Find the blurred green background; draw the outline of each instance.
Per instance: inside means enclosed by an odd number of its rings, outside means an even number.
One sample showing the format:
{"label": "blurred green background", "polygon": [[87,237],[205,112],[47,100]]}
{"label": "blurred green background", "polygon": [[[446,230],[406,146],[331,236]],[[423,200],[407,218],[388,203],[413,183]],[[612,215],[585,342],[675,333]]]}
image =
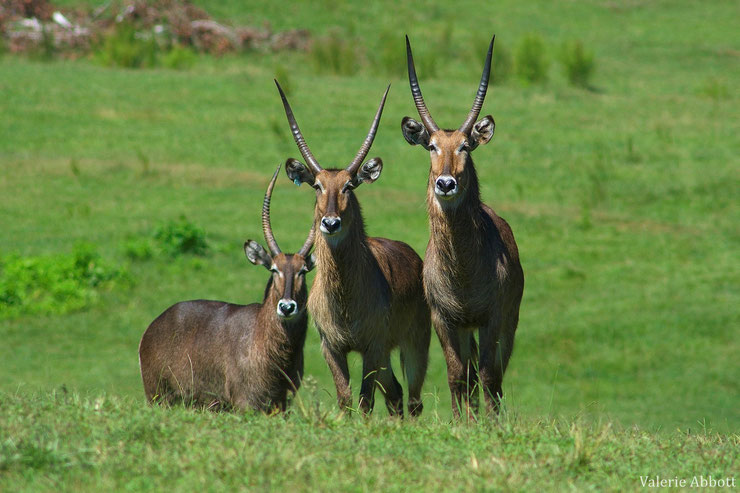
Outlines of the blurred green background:
{"label": "blurred green background", "polygon": [[[150,321],[175,301],[203,298],[245,303],[260,301],[268,273],[247,263],[241,245],[248,237],[262,241],[259,214],[265,187],[277,163],[297,156],[272,79],[281,79],[310,148],[325,167],[347,165],[362,141],[386,84],[393,83],[371,156],[381,156],[386,166],[379,181],[358,190],[369,234],[407,241],[422,257],[429,236],[424,201],[429,159],[423,149],[408,147],[399,130],[402,116],[417,116],[405,77],[403,36],[408,33],[418,59],[419,78],[430,110],[441,126],[458,126],[472,103],[490,34],[496,33],[495,74],[482,114],[493,114],[498,127],[493,142],[474,153],[484,200],[512,224],[527,279],[514,355],[504,383],[509,409],[524,416],[556,416],[607,419],[657,430],[704,426],[720,431],[737,430],[740,423],[738,336],[740,296],[738,180],[740,145],[738,7],[735,1],[454,2],[431,4],[387,2],[228,2],[194,1],[218,21],[231,25],[271,26],[272,30],[309,29],[312,46],[305,51],[248,50],[216,56],[189,51],[179,71],[158,63],[136,69],[101,64],[100,47],[74,60],[5,53],[0,60],[0,266],[5,298],[0,297],[0,390],[23,394],[60,388],[144,398],[138,370],[137,344]],[[63,262],[83,241],[97,252],[94,279],[115,272],[82,297],[84,308],[23,309],[11,295],[11,271]],[[294,252],[303,242],[312,217],[313,194],[281,177],[273,197],[273,225],[282,249]],[[434,336],[424,396],[426,416],[450,417],[444,361]],[[314,328],[306,344],[306,374],[316,379],[326,404],[334,403],[334,386],[320,352]],[[167,251],[165,243],[181,233],[207,241],[205,255]],[[51,284],[47,274],[24,274],[29,286]],[[40,287],[26,292],[31,307],[46,294]],[[352,366],[356,399],[360,367],[355,357]],[[85,2],[64,0],[64,7],[80,7]]]}

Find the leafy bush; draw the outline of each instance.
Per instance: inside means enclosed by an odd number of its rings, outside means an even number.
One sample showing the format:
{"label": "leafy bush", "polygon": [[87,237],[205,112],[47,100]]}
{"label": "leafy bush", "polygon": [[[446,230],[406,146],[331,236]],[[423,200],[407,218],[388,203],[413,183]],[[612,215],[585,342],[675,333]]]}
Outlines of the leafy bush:
{"label": "leafy bush", "polygon": [[361,65],[362,55],[360,45],[354,39],[338,30],[332,30],[325,36],[317,38],[312,42],[309,53],[309,57],[314,68],[317,73],[328,73],[338,75],[354,75],[359,69]]}
{"label": "leafy bush", "polygon": [[106,66],[117,66],[129,68],[152,67],[156,65],[158,48],[156,40],[153,35],[147,38],[143,38],[139,36],[135,27],[131,23],[123,22],[116,25],[112,33],[105,37],[98,52],[98,59]]}
{"label": "leafy bush", "polygon": [[152,240],[149,238],[129,238],[124,245],[124,252],[126,256],[132,260],[147,260],[153,257],[154,253],[154,246]]}
{"label": "leafy bush", "polygon": [[30,313],[64,313],[85,308],[92,304],[99,298],[99,291],[109,289],[121,282],[126,283],[129,279],[126,270],[112,265],[101,258],[94,246],[87,244],[80,244],[69,254],[61,254],[46,256],[30,256],[10,255],[0,258],[0,319]]}
{"label": "leafy bush", "polygon": [[208,252],[209,246],[206,240],[205,231],[188,221],[185,216],[181,216],[179,220],[175,221],[171,221],[163,225],[156,230],[154,237],[158,242],[163,252],[172,256],[178,256],[183,254],[204,255]]}
{"label": "leafy bush", "polygon": [[585,49],[582,42],[578,41],[566,42],[562,45],[560,60],[565,74],[568,80],[572,85],[586,88],[590,86],[590,80],[594,70],[595,66],[594,54],[590,51]]}
{"label": "leafy bush", "polygon": [[540,36],[536,34],[529,34],[521,40],[516,51],[515,63],[516,73],[525,83],[539,83],[544,82],[548,79],[549,60],[547,59],[544,42]]}

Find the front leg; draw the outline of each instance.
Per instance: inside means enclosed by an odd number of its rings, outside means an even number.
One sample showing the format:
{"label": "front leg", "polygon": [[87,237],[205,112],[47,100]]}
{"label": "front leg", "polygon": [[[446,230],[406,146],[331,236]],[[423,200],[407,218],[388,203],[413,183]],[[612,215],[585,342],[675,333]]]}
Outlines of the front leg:
{"label": "front leg", "polygon": [[349,372],[346,353],[329,347],[324,339],[322,341],[322,352],[328,365],[333,377],[337,392],[337,399],[339,407],[342,411],[350,409],[352,404],[351,390],[349,378]]}
{"label": "front leg", "polygon": [[304,358],[302,350],[301,353],[297,356],[295,361],[291,369],[288,374],[289,378],[290,391],[294,394],[296,394],[301,385],[302,380],[304,372]]}
{"label": "front leg", "polygon": [[440,342],[446,363],[447,368],[448,384],[450,389],[453,418],[458,419],[463,405],[463,392],[462,383],[465,376],[462,359],[460,353],[459,339],[457,333],[457,329],[447,324],[445,320],[441,317],[439,313],[433,310],[432,313],[432,322]]}

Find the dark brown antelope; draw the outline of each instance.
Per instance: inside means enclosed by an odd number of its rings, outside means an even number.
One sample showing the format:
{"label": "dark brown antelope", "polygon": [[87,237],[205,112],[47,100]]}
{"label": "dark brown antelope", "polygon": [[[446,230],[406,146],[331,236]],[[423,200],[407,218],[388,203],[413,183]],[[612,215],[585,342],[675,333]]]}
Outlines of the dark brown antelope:
{"label": "dark brown antelope", "polygon": [[267,189],[262,210],[262,226],[269,253],[257,242],[250,240],[244,243],[245,254],[251,263],[263,266],[272,273],[266,287],[262,304],[239,305],[217,301],[200,300],[181,302],[169,308],[153,321],[144,334],[139,347],[140,365],[146,396],[149,401],[176,402],[219,408],[254,409],[269,412],[286,409],[288,391],[296,392],[303,376],[303,350],[307,327],[305,274],[313,268],[314,263],[308,253],[313,243],[314,227],[298,254],[283,254],[274,237],[270,223],[270,199],[279,170],[279,165]]}
{"label": "dark brown antelope", "polygon": [[361,352],[363,363],[359,407],[366,414],[373,409],[375,385],[384,395],[390,415],[403,415],[403,391],[391,368],[390,351],[400,346],[402,366],[408,383],[408,407],[410,415],[419,415],[422,410],[421,391],[426,372],[431,331],[429,310],[425,302],[421,280],[422,260],[407,244],[383,238],[367,238],[359,203],[354,191],[361,183],[372,183],[379,177],[383,164],[380,158],[373,158],[363,164],[375,137],[388,91],[384,95],[365,140],[351,163],[344,169],[323,169],[314,157],[302,135],[285,95],[276,81],[292,133],[306,164],[290,158],[286,164],[287,175],[297,184],[307,183],[316,190],[314,224],[321,232],[316,241],[317,274],[309,297],[308,306],[320,335],[323,353],[334,379],[340,409],[350,408],[352,401],[347,356],[350,351]]}
{"label": "dark brown antelope", "polygon": [[[407,117],[402,120],[402,133],[410,145],[421,145],[430,152],[431,163],[427,192],[427,205],[430,222],[430,234],[423,271],[424,290],[431,309],[433,323],[441,343],[446,360],[454,414],[459,417],[462,407],[470,416],[477,408],[478,370],[488,409],[497,412],[502,395],[502,381],[513,347],[524,283],[517,246],[510,225],[480,200],[479,181],[470,153],[480,145],[488,143],[493,136],[495,124],[490,114],[476,123],[488,88],[494,39],[490,43],[483,72],[471,111],[458,130],[440,130],[425,105],[417,79],[411,48],[407,37],[407,62],[411,91],[422,123]],[[479,333],[480,356],[477,371],[475,367],[478,352],[474,335],[476,328]]]}

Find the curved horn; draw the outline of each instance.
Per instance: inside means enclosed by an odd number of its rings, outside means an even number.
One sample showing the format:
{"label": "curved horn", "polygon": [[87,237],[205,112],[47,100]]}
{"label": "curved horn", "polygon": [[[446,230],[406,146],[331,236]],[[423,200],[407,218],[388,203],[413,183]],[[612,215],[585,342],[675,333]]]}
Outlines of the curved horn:
{"label": "curved horn", "polygon": [[412,53],[408,36],[406,36],[407,60],[409,80],[412,94],[415,103],[419,114],[425,126],[430,133],[438,130],[439,128],[434,121],[429,112],[424,101],[417,77]]}
{"label": "curved horn", "polygon": [[314,242],[315,232],[315,223],[312,227],[304,244],[301,248],[296,254],[303,256],[302,257],[306,258]]}
{"label": "curved horn", "polygon": [[264,199],[262,209],[262,221],[263,233],[272,257],[278,255],[281,251],[274,237],[270,222],[270,203],[271,197],[278,174],[282,165],[282,162],[277,168],[268,186]]}
{"label": "curved horn", "polygon": [[383,96],[380,104],[370,128],[369,132],[367,136],[352,162],[349,165],[346,169],[350,174],[354,176],[371,148],[373,142],[377,131],[388,93],[391,85],[389,84]]}
{"label": "curved horn", "polygon": [[311,152],[298,126],[292,110],[282,89],[277,80],[273,79],[276,85],[280,94],[288,121],[295,141],[304,159],[314,175],[318,174],[322,169],[321,167]]}
{"label": "curved horn", "polygon": [[480,82],[474,101],[472,108],[468,116],[459,129],[460,132],[467,134],[470,132],[482,108],[487,90],[490,76],[492,52],[495,39],[495,34],[491,41],[488,49],[487,56]]}

